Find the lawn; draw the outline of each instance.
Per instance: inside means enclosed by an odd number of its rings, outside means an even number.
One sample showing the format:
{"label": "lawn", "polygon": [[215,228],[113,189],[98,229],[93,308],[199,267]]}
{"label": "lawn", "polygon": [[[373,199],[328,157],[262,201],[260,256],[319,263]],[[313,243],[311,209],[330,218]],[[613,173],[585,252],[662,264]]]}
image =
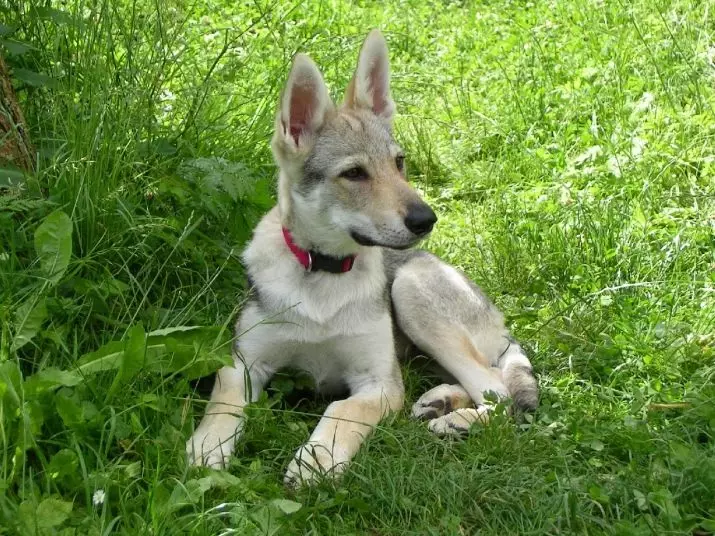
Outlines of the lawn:
{"label": "lawn", "polygon": [[[715,4],[694,0],[406,1],[357,2],[82,0],[0,0],[0,49],[8,64],[37,154],[34,174],[5,167],[0,172],[0,534],[380,534],[712,534],[715,521]],[[282,487],[283,471],[328,402],[311,396],[304,378],[283,374],[249,410],[247,429],[227,472],[188,468],[183,446],[203,411],[211,380],[198,381],[229,360],[231,329],[246,293],[239,254],[257,220],[274,202],[274,170],[269,145],[277,97],[295,51],[310,53],[338,100],[353,71],[360,42],[373,26],[384,30],[391,52],[397,135],[406,150],[409,176],[441,217],[426,247],[465,271],[492,296],[533,361],[542,391],[538,410],[517,423],[501,413],[461,441],[436,438],[404,411],[382,423],[341,481],[294,492]],[[436,381],[418,364],[404,366],[408,406]]]}

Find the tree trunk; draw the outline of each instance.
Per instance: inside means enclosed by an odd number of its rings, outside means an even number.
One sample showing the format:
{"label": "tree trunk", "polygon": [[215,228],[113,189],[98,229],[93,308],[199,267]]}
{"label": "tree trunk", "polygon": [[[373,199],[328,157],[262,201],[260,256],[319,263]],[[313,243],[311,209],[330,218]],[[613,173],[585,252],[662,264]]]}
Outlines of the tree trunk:
{"label": "tree trunk", "polygon": [[0,166],[9,163],[27,172],[33,172],[35,161],[35,152],[29,138],[25,121],[12,85],[9,72],[1,54],[0,55]]}

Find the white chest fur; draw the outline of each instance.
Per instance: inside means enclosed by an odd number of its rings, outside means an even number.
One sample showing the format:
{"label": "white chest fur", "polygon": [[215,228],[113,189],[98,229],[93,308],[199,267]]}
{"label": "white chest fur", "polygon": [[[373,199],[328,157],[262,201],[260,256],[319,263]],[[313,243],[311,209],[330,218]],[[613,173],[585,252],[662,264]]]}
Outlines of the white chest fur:
{"label": "white chest fur", "polygon": [[278,213],[275,209],[266,215],[255,230],[254,237],[244,253],[243,258],[260,298],[260,308],[267,320],[290,323],[294,328],[288,330],[297,338],[296,342],[318,342],[333,337],[365,334],[373,330],[376,321],[383,321],[389,310],[385,289],[386,279],[382,264],[382,251],[378,248],[364,248],[357,257],[351,271],[340,275],[324,272],[307,273],[285,245]]}

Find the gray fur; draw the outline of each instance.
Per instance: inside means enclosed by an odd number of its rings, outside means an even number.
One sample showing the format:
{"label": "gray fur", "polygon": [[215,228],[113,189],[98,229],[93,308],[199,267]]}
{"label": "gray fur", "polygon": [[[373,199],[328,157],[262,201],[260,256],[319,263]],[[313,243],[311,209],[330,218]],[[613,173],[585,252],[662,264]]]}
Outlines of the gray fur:
{"label": "gray fur", "polygon": [[531,367],[527,366],[519,366],[513,368],[509,374],[505,376],[504,380],[516,407],[523,410],[535,410],[538,405],[538,386]]}
{"label": "gray fur", "polygon": [[335,167],[347,159],[354,159],[357,155],[366,161],[377,160],[390,157],[390,148],[394,143],[389,127],[385,122],[366,114],[360,114],[353,117],[359,123],[358,127],[352,126],[349,120],[339,115],[326,123],[317,134],[315,143],[303,166],[303,175],[298,187],[300,193],[306,195],[317,185],[344,170]]}
{"label": "gray fur", "polygon": [[[400,331],[417,347],[433,358],[466,388],[473,400],[478,404],[483,402],[483,391],[499,383],[488,380],[487,374],[499,369],[508,394],[519,409],[534,409],[538,401],[538,387],[529,362],[520,346],[506,329],[502,315],[480,288],[459,271],[447,265],[433,255],[418,251],[392,252],[385,255],[384,263],[391,286],[394,320]],[[449,355],[454,352],[481,355],[486,359],[483,378],[460,378],[464,363],[469,363],[471,358]],[[454,358],[461,359],[462,365],[454,366]],[[466,343],[461,345],[460,338]]]}

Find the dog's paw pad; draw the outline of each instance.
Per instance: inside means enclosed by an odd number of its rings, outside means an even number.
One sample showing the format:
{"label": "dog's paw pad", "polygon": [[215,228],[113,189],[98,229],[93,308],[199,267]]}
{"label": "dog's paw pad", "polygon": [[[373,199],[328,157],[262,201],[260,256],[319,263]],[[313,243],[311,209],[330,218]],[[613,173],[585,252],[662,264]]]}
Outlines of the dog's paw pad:
{"label": "dog's paw pad", "polygon": [[493,409],[486,405],[481,405],[475,408],[462,408],[429,421],[428,426],[429,430],[439,436],[461,436],[466,435],[472,425],[476,423],[483,425],[489,423],[490,413]]}
{"label": "dog's paw pad", "polygon": [[413,406],[411,414],[413,418],[424,420],[432,420],[452,412],[453,410],[471,405],[471,400],[469,396],[461,386],[457,385],[442,384],[423,394]]}

